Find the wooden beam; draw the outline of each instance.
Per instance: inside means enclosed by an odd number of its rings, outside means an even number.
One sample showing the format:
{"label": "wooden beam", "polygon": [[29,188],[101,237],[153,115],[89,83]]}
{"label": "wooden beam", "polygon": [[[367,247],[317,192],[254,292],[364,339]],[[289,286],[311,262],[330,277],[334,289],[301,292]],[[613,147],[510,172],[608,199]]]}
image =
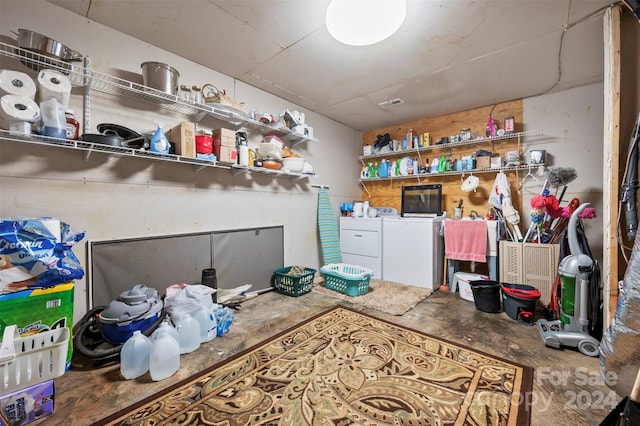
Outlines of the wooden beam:
{"label": "wooden beam", "polygon": [[619,161],[620,155],[619,142],[620,110],[620,6],[608,8],[603,17],[604,55],[604,125],[603,186],[603,205],[610,207],[603,210],[603,265],[602,270],[603,276],[604,322],[605,328],[611,323],[617,303],[619,274],[618,261],[617,220],[619,203],[618,196],[618,189],[620,185]]}

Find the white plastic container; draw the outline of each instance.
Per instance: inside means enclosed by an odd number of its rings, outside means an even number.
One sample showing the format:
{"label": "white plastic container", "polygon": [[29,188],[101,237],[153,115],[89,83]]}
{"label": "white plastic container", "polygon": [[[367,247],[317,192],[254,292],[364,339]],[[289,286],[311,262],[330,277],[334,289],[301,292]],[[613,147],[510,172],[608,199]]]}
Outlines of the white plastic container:
{"label": "white plastic container", "polygon": [[128,380],[142,376],[149,370],[150,360],[150,354],[152,345],[150,339],[137,329],[130,338],[126,341],[122,347],[120,355],[120,370],[123,377]]}
{"label": "white plastic container", "polygon": [[239,152],[239,165],[243,167],[248,167],[249,165],[249,158],[248,147],[245,141],[244,140],[238,148]]}
{"label": "white plastic container", "polygon": [[166,330],[156,330],[158,334],[153,341],[150,354],[149,370],[153,381],[158,381],[165,379],[176,373],[180,366],[180,348],[178,343],[174,337]]}
{"label": "white plastic container", "polygon": [[42,132],[43,135],[64,139],[66,138],[66,124],[65,107],[56,99],[52,98],[41,102],[40,107],[41,118],[43,127]]}
{"label": "white plastic container", "polygon": [[151,336],[151,340],[153,341],[159,336],[161,332],[167,332],[177,341],[179,341],[179,335],[177,330],[173,326],[170,322],[168,316],[158,327]]}
{"label": "white plastic container", "polygon": [[489,280],[489,277],[485,275],[472,273],[460,272],[456,272],[454,275],[454,286],[456,286],[459,292],[460,297],[468,301],[474,302],[474,298],[472,289],[469,283],[476,280]]}
{"label": "white plastic container", "polygon": [[217,322],[213,311],[205,308],[197,309],[193,315],[198,322],[200,326],[200,342],[203,343],[209,342],[215,338],[217,334]]}
{"label": "white plastic container", "polygon": [[192,352],[198,349],[200,345],[200,323],[190,315],[186,315],[176,322],[175,329],[177,330],[179,338],[180,354],[184,354]]}

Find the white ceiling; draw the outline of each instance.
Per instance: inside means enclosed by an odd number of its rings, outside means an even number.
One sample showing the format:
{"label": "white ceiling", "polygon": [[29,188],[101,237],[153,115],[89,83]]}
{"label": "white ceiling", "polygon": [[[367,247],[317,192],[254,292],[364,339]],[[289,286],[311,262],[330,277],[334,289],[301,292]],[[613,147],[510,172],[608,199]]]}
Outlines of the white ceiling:
{"label": "white ceiling", "polygon": [[[602,9],[613,2],[608,0],[407,0],[407,18],[400,30],[390,38],[374,46],[356,47],[343,45],[331,38],[324,24],[328,0],[48,0],[71,11],[254,86],[358,130],[368,130],[418,119],[528,97],[601,81],[603,77]],[[401,97],[403,104],[381,108],[378,103]]]}

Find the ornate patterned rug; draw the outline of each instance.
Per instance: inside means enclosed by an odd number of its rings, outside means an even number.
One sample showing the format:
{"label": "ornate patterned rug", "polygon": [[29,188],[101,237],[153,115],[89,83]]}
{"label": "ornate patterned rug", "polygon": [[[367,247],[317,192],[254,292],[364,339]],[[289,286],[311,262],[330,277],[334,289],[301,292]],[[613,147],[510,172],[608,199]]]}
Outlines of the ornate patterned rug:
{"label": "ornate patterned rug", "polygon": [[529,425],[533,369],[370,316],[337,306],[291,328],[218,365],[213,366],[202,372],[97,423],[101,425],[305,425]]}

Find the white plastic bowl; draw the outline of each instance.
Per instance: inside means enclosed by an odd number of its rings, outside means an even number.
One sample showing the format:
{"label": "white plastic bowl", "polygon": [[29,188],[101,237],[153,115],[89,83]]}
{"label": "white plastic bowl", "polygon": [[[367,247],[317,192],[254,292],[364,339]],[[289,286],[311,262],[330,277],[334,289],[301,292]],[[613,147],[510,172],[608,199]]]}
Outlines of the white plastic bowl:
{"label": "white plastic bowl", "polygon": [[282,163],[283,167],[291,172],[298,173],[302,172],[305,164],[304,158],[296,157],[283,158]]}

